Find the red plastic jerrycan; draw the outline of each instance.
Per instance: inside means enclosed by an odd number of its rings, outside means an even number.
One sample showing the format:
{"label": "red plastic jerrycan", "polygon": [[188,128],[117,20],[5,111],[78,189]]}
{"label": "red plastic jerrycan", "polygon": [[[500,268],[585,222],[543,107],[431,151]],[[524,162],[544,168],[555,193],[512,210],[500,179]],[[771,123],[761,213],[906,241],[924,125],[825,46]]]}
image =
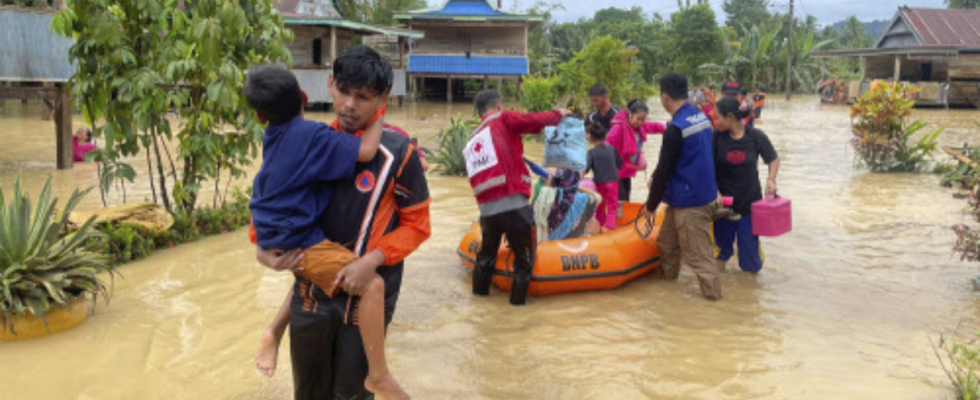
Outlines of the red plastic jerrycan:
{"label": "red plastic jerrycan", "polygon": [[751,207],[752,211],[753,234],[758,236],[771,237],[777,237],[792,231],[792,223],[791,200],[777,196],[767,196],[764,199],[753,203]]}

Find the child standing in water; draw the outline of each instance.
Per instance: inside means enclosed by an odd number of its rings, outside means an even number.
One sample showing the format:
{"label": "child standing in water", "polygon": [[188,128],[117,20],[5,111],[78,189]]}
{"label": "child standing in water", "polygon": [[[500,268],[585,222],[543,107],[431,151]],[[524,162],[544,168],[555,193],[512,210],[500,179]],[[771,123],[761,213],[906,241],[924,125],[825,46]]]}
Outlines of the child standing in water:
{"label": "child standing in water", "polygon": [[[263,137],[263,164],[254,181],[253,196],[250,204],[257,243],[261,249],[301,249],[302,261],[294,272],[318,285],[329,297],[337,296],[343,267],[358,258],[342,246],[327,240],[317,221],[329,204],[334,188],[326,183],[354,178],[356,163],[372,161],[379,149],[383,123],[380,111],[361,137],[343,134],[325,124],[304,120],[301,115],[303,94],[294,75],[286,69],[276,66],[262,66],[248,73],[245,93],[248,103],[255,111],[260,122],[269,124]],[[356,316],[368,362],[369,372],[365,385],[368,390],[385,399],[408,399],[407,395],[389,373],[384,354],[384,281],[377,274],[362,292]],[[257,359],[261,373],[272,376],[279,341],[264,341]],[[279,340],[288,323],[290,295],[276,319],[270,331],[279,333]],[[264,355],[272,354],[271,367],[262,363]]]}
{"label": "child standing in water", "polygon": [[616,149],[605,143],[608,130],[597,124],[592,124],[589,129],[589,138],[594,148],[588,151],[587,160],[587,166],[584,174],[593,173],[593,181],[596,186],[596,190],[602,198],[602,202],[599,206],[596,214],[599,223],[603,228],[611,230],[616,228],[616,219],[618,211],[618,204],[619,180],[618,171],[623,165],[622,159]]}

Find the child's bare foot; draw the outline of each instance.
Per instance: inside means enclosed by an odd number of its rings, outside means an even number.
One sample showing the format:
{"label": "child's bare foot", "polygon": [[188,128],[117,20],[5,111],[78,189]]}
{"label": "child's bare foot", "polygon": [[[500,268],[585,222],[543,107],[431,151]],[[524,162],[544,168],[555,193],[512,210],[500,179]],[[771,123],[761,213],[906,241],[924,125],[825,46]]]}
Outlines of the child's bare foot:
{"label": "child's bare foot", "polygon": [[365,383],[365,387],[376,396],[385,400],[409,400],[410,398],[407,393],[403,390],[394,378],[389,374],[386,374],[376,377],[369,376]]}
{"label": "child's bare foot", "polygon": [[277,337],[273,331],[269,330],[262,335],[259,349],[255,359],[256,366],[260,373],[271,378],[274,374],[277,366],[277,357],[281,338]]}

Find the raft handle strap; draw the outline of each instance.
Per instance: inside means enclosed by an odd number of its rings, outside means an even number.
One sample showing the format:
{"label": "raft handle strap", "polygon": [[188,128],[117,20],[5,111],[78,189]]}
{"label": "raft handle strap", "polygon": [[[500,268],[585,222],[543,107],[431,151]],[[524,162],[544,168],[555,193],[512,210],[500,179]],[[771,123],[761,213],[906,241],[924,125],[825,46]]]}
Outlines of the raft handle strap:
{"label": "raft handle strap", "polygon": [[644,205],[633,222],[634,228],[639,235],[645,240],[649,238],[652,233],[655,226],[655,214],[650,214],[645,205]]}

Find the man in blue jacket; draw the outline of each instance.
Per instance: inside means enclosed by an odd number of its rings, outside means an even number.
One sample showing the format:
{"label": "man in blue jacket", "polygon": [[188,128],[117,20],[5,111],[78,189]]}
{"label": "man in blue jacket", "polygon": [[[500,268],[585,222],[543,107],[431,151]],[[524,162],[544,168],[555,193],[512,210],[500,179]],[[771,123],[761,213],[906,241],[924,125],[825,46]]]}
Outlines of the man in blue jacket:
{"label": "man in blue jacket", "polygon": [[688,265],[697,275],[703,295],[708,300],[720,300],[722,296],[719,273],[713,257],[714,245],[711,234],[713,214],[717,207],[718,192],[712,155],[712,123],[710,119],[687,101],[688,91],[688,81],[683,75],[670,74],[661,79],[661,100],[666,111],[672,115],[672,120],[665,132],[659,160],[653,176],[647,203],[648,210],[655,213],[661,202],[669,205],[657,241],[661,254],[661,267],[664,280],[678,279],[681,264]]}

